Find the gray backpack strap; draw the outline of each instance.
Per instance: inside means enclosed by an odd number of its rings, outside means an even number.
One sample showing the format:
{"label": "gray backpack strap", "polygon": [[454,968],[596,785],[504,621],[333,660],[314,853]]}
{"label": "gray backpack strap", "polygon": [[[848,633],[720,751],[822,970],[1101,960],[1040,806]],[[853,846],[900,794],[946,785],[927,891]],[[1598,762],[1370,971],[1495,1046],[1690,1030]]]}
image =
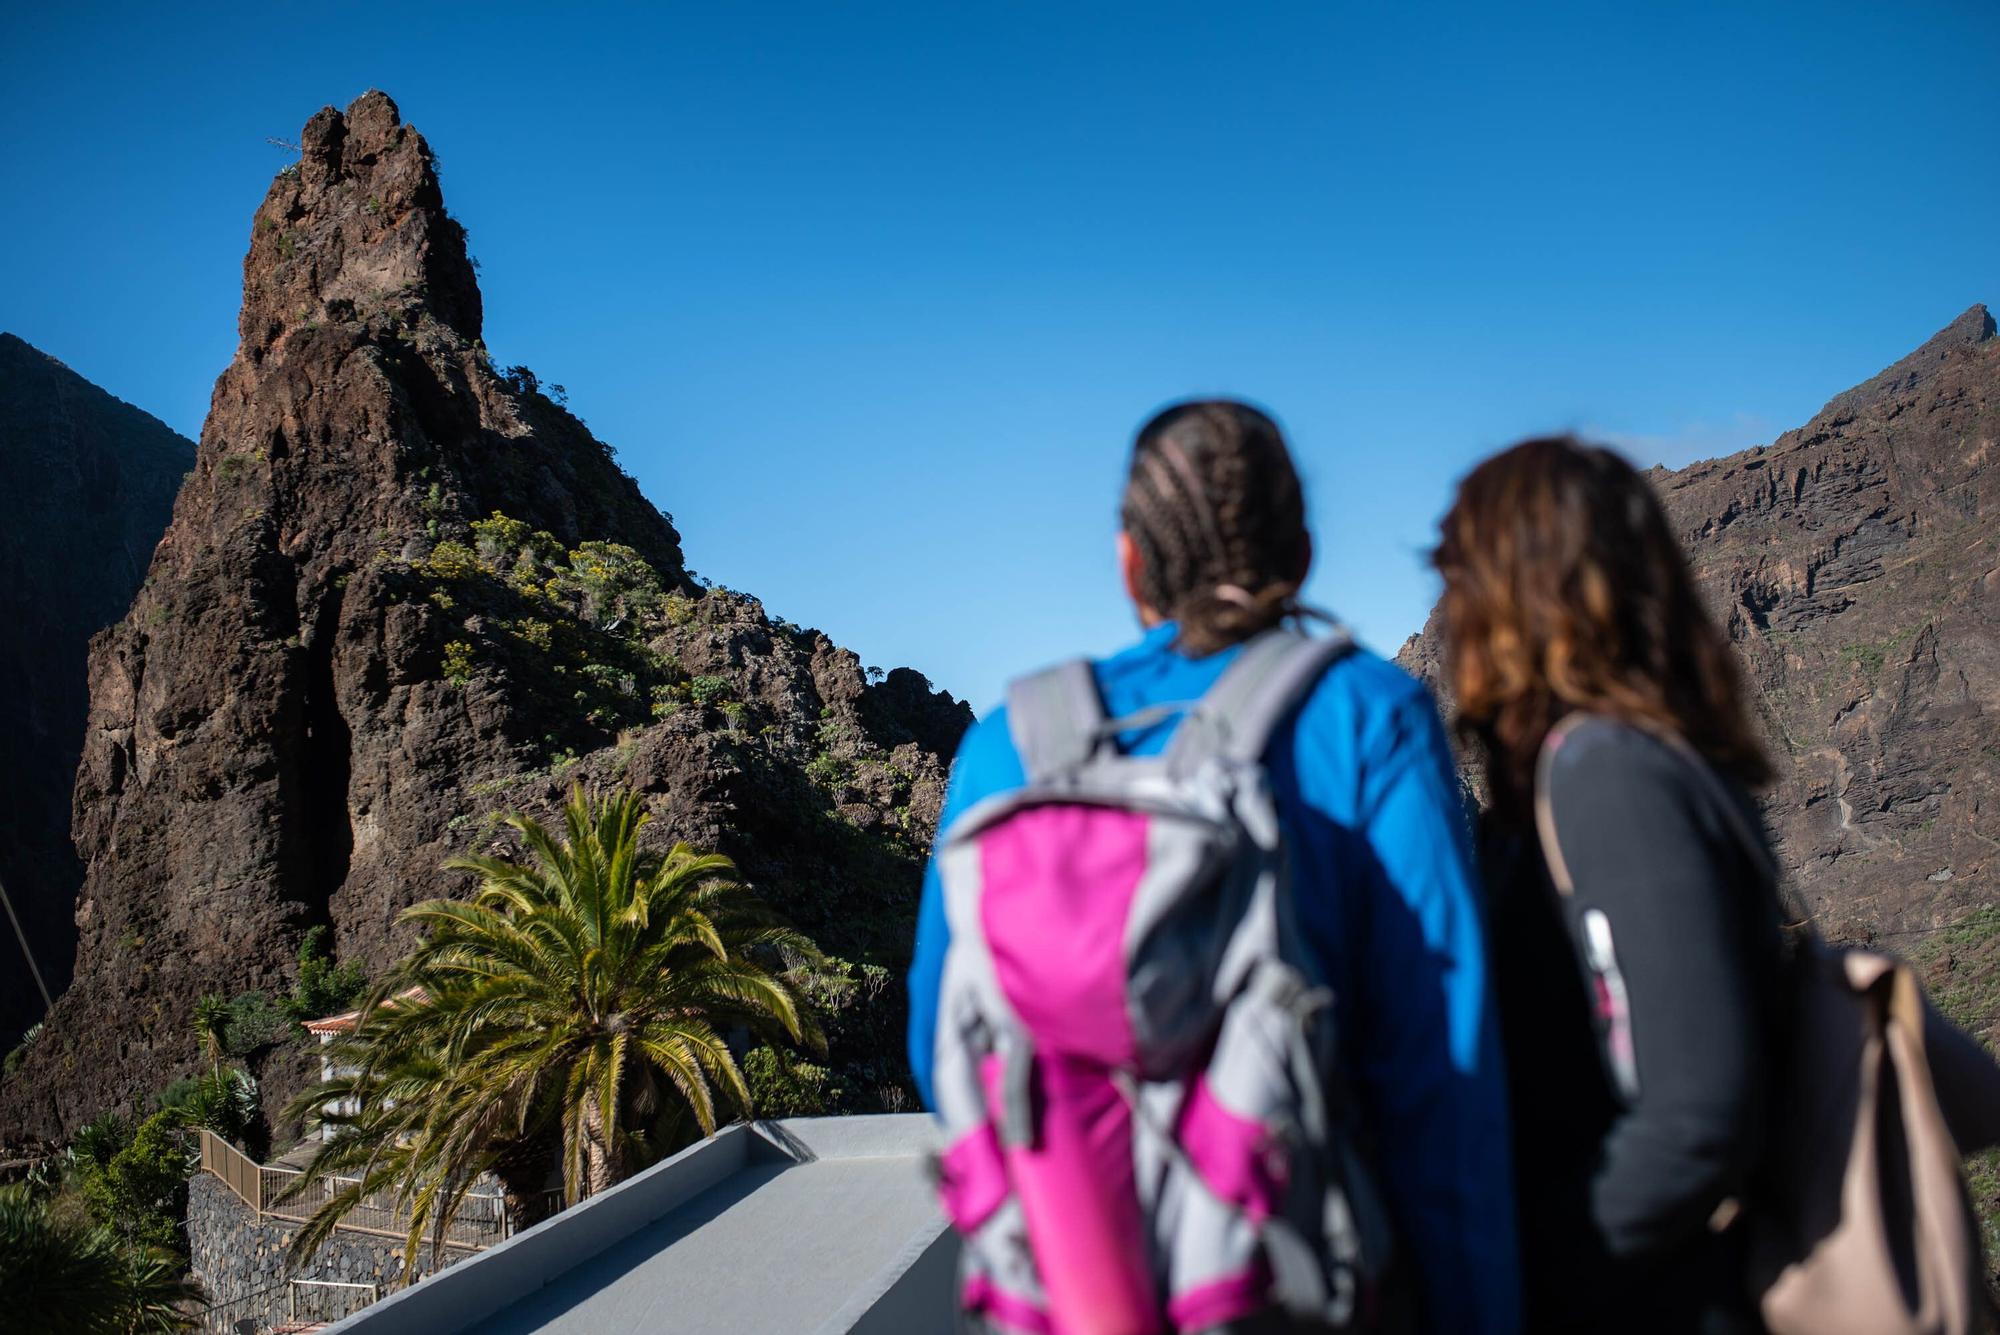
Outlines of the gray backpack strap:
{"label": "gray backpack strap", "polygon": [[1041,782],[1079,766],[1093,754],[1103,738],[1105,713],[1089,661],[1080,659],[1061,664],[1013,681],[1008,688],[1007,706],[1011,736],[1030,782]]}
{"label": "gray backpack strap", "polygon": [[1331,664],[1354,648],[1352,636],[1345,628],[1336,626],[1332,634],[1315,638],[1285,626],[1265,631],[1248,642],[1195,708],[1168,746],[1168,764],[1184,774],[1212,756],[1248,765],[1261,760],[1278,725],[1287,718]]}

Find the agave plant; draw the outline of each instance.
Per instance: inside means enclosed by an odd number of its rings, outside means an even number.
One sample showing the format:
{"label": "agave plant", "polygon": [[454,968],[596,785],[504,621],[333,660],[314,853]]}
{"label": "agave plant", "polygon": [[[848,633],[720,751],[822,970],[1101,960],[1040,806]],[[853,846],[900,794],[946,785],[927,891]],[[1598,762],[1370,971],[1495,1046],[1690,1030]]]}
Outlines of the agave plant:
{"label": "agave plant", "polygon": [[328,1054],[342,1075],[301,1097],[293,1112],[317,1117],[327,1135],[292,1194],[323,1192],[326,1198],[293,1243],[302,1258],[353,1208],[389,1193],[408,1215],[407,1255],[413,1267],[424,1231],[440,1242],[477,1179],[490,1172],[502,1181],[517,1212],[559,1160],[566,1204],[602,1190],[678,1147],[686,1124],[710,1134],[727,1115],[749,1111],[750,1095],[724,1034],[824,1047],[800,1000],[800,983],[822,958],[810,941],[777,921],[738,883],[730,860],[678,844],[662,854],[641,845],[645,808],[630,791],[597,800],[578,789],[568,804],[561,838],[525,816],[507,818],[526,850],[526,860],[465,856],[446,865],[480,878],[471,899],[421,902],[402,916],[426,931],[414,953],[364,1001],[353,1032]]}

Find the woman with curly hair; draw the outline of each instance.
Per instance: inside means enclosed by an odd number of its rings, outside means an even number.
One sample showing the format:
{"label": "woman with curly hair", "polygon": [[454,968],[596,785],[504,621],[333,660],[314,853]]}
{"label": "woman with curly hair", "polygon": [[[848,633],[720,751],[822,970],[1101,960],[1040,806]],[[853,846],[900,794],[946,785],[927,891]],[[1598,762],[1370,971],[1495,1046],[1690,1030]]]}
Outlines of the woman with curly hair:
{"label": "woman with curly hair", "polygon": [[1646,479],[1615,453],[1568,438],[1526,440],[1480,465],[1462,483],[1435,558],[1445,584],[1441,612],[1461,734],[1483,760],[1490,804],[1482,832],[1495,983],[1509,1071],[1526,1330],[1755,1331],[1732,1206],[1758,1156],[1778,1037],[1781,931],[1772,864],[1750,794],[1771,777],[1728,644],[1701,604],[1675,534]]}

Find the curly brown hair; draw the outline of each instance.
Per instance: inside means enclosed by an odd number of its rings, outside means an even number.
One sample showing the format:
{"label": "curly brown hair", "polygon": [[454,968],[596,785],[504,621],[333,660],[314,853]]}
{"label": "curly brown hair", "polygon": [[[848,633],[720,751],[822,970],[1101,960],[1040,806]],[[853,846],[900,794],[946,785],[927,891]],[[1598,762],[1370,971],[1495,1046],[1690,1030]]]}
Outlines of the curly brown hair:
{"label": "curly brown hair", "polygon": [[1301,610],[1297,596],[1312,555],[1301,483],[1280,428],[1269,415],[1243,402],[1217,399],[1185,402],[1166,408],[1141,428],[1135,442],[1119,518],[1141,556],[1140,593],[1148,605],[1178,623],[1177,647],[1199,657],[1244,640]]}
{"label": "curly brown hair", "polygon": [[1752,788],[1770,781],[1771,768],[1745,708],[1735,656],[1700,601],[1685,557],[1652,487],[1630,464],[1610,450],[1568,437],[1528,439],[1481,463],[1466,477],[1444,522],[1434,562],[1444,579],[1441,617],[1460,733],[1482,752],[1496,810],[1518,819],[1530,808],[1536,756],[1550,728],[1571,711],[1588,711],[1684,739],[1718,769]]}

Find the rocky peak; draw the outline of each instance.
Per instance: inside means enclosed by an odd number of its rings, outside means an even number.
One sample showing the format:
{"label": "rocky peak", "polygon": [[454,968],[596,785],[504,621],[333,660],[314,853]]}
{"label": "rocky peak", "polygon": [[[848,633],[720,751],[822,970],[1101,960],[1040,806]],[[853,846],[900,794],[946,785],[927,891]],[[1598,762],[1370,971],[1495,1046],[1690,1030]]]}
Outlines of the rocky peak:
{"label": "rocky peak", "polygon": [[434,322],[469,345],[482,337],[481,300],[462,227],[446,213],[433,155],[423,136],[402,121],[395,103],[385,94],[371,90],[343,112],[328,106],[303,128],[300,162],[280,175],[256,215],[251,248],[245,263],[245,296],[239,331],[253,357],[302,325],[355,319],[407,328]]}
{"label": "rocky peak", "polygon": [[1929,381],[1954,355],[1994,338],[1995,321],[1985,305],[1976,303],[1913,352],[1865,382],[1834,397],[1817,415],[1819,419],[1851,418],[1893,396],[1913,392]]}
{"label": "rocky peak", "polygon": [[[754,598],[700,585],[685,572],[677,533],[597,440],[522,368],[496,369],[480,341],[480,299],[460,226],[446,213],[430,148],[385,95],[372,93],[308,123],[300,162],[274,180],[252,223],[238,354],[217,381],[192,472],[130,612],[90,648],[89,717],[74,795],[74,839],[84,865],[75,980],[17,1074],[0,1087],[0,1136],[67,1127],[196,1066],[188,1013],[200,994],[288,987],[303,931],[326,924],[342,954],[379,974],[410,944],[395,918],[410,903],[464,888],[439,870],[450,855],[492,845],[498,810],[550,813],[575,782],[643,792],[658,836],[722,849],[780,909],[855,964],[901,962],[950,749],[970,712],[907,670],[871,684],[856,657],[819,633],[768,617]],[[872,973],[858,1048],[835,1037],[835,1061],[853,1061],[857,1110],[897,1101],[895,996]],[[261,1072],[272,1107],[307,1074],[303,1060]]]}

